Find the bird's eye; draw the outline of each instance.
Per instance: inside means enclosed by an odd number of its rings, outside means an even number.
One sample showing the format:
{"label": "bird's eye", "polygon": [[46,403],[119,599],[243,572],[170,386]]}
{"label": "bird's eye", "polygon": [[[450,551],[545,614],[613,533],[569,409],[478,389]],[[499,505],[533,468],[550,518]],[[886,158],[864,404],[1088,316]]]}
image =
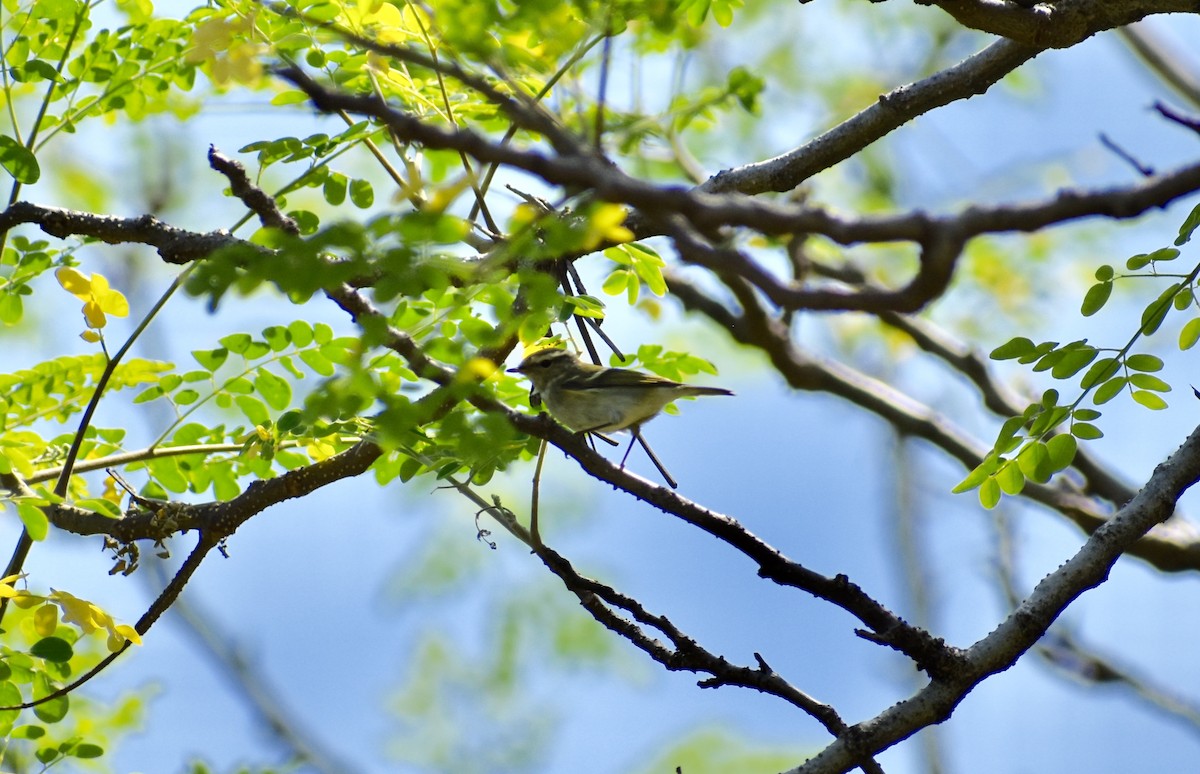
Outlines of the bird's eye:
{"label": "bird's eye", "polygon": [[549,361],[545,361],[537,364],[540,368],[546,368],[550,367],[551,363]]}

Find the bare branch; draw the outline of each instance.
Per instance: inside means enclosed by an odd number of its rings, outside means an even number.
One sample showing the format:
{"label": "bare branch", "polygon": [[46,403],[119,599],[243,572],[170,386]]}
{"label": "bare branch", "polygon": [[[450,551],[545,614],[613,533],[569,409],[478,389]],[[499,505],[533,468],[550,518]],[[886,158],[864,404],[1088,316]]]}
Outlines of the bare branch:
{"label": "bare branch", "polygon": [[1180,496],[1200,478],[1200,428],[1196,429],[1168,460],[1159,464],[1136,498],[1087,539],[1078,552],[1039,583],[1021,605],[992,632],[965,651],[961,669],[951,676],[935,677],[925,689],[853,728],[854,747],[838,739],[803,765],[792,770],[792,774],[823,774],[848,771],[863,748],[875,754],[889,748],[929,725],[944,720],[974,687],[989,677],[1008,668],[1040,638],[1068,605],[1088,590],[1103,583],[1117,559],[1154,526],[1170,517]]}
{"label": "bare branch", "polygon": [[224,155],[213,146],[209,147],[208,157],[210,166],[230,180],[232,194],[239,199],[253,212],[257,215],[263,226],[277,228],[289,234],[297,235],[301,232],[295,220],[285,215],[279,208],[276,200],[251,182],[243,165],[239,162]]}
{"label": "bare branch", "polygon": [[[1187,724],[1192,733],[1200,733],[1200,705],[1181,696],[1176,689],[1159,685],[1130,667],[1118,665],[1112,657],[1100,654],[1095,649],[1084,646],[1065,624],[1059,623],[1050,629],[1034,648],[1034,652],[1056,671],[1069,677],[1077,682],[1092,686],[1115,685],[1128,691],[1154,710]],[[1014,567],[1016,558],[1011,523],[1002,510],[998,509],[993,520],[998,536],[997,567],[1000,585],[1010,609],[1014,609],[1019,605],[1021,597],[1016,586]]]}
{"label": "bare branch", "polygon": [[935,5],[948,13],[963,26],[1042,48],[1069,48],[1099,32],[1133,23],[1153,14],[1195,12],[1195,5],[1187,0],[1058,0],[1052,3],[1025,4],[995,0],[925,0],[927,4]]}
{"label": "bare branch", "polygon": [[746,194],[790,191],[814,175],[851,157],[863,149],[916,117],[942,106],[983,93],[1002,78],[1044,50],[1003,39],[957,64],[918,82],[902,86],[880,97],[878,102],[812,140],[780,156],[720,172],[705,182],[701,189],[708,193],[740,192]]}
{"label": "bare branch", "polygon": [[26,223],[35,224],[48,234],[60,238],[75,236],[90,237],[109,244],[143,244],[155,247],[162,258],[169,263],[182,265],[207,256],[216,250],[224,247],[247,244],[223,230],[201,233],[188,231],[164,223],[152,215],[130,218],[104,216],[23,202],[16,202],[0,213],[0,232],[5,232],[18,225]]}
{"label": "bare branch", "polygon": [[[742,686],[780,697],[814,717],[836,738],[842,738],[848,727],[832,707],[814,699],[790,684],[771,668],[762,656],[756,653],[757,669],[734,665],[706,650],[680,630],[667,617],[649,613],[640,602],[617,591],[611,587],[578,574],[568,560],[542,544],[533,545],[535,552],[552,572],[579,598],[581,605],[603,625],[628,640],[670,671],[704,672],[713,676],[698,683],[701,687]],[[865,772],[883,772],[878,764],[868,756],[864,756],[860,764]],[[637,624],[656,630],[667,638],[673,647],[669,647],[643,631]],[[630,615],[638,624],[633,623],[623,616]]]}
{"label": "bare branch", "polygon": [[245,521],[269,507],[284,501],[304,496],[335,481],[359,475],[367,469],[382,452],[373,442],[362,441],[345,451],[324,460],[286,471],[275,478],[257,480],[251,483],[242,494],[228,501],[197,504],[165,503],[156,511],[138,509],[117,520],[67,505],[46,506],[47,516],[56,527],[81,535],[107,534],[122,542],[146,539],[157,540],[175,533],[195,530],[222,538],[232,534]]}
{"label": "bare branch", "polygon": [[1200,77],[1194,69],[1190,70],[1180,65],[1186,58],[1178,51],[1171,48],[1166,40],[1147,23],[1143,22],[1117,28],[1117,34],[1142,61],[1169,86],[1186,99],[1195,107],[1200,108]]}

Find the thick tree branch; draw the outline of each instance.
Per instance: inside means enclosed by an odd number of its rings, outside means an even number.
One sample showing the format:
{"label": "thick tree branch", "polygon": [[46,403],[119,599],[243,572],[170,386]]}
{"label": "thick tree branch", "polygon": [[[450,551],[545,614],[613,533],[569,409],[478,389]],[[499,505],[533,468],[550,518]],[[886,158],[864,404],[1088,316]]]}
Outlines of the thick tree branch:
{"label": "thick tree branch", "polygon": [[143,244],[155,247],[162,258],[169,263],[182,265],[207,256],[219,248],[247,244],[223,230],[201,233],[188,231],[164,223],[152,215],[130,218],[98,215],[23,202],[16,202],[0,213],[0,234],[20,224],[34,224],[47,234],[64,239],[71,236],[86,236],[111,244]]}
{"label": "thick tree branch", "polygon": [[720,172],[704,183],[700,190],[710,193],[737,192],[747,194],[790,191],[814,175],[847,159],[916,117],[942,106],[983,93],[1002,78],[1040,53],[1043,49],[1005,40],[996,42],[958,64],[917,82],[899,87],[879,98],[878,102],[812,140],[780,156]]}
{"label": "thick tree branch", "polygon": [[[1191,733],[1200,733],[1200,705],[1182,695],[1176,686],[1157,685],[1148,677],[1132,667],[1119,665],[1115,659],[1084,646],[1065,623],[1058,623],[1050,629],[1034,648],[1034,652],[1056,671],[1078,682],[1097,687],[1103,685],[1123,688],[1151,709],[1186,724]],[[1020,605],[1021,595],[1017,589],[1015,575],[1016,555],[1010,520],[1000,511],[996,511],[994,521],[998,535],[997,567],[1000,586],[1010,611]]]}
{"label": "thick tree branch", "polygon": [[1012,666],[1018,658],[1034,646],[1068,605],[1088,590],[1104,583],[1117,559],[1151,529],[1171,516],[1180,496],[1200,478],[1200,428],[1196,429],[1176,452],[1158,466],[1133,501],[1092,534],[1076,554],[1040,582],[1019,607],[992,632],[965,651],[962,666],[955,674],[932,679],[924,689],[867,721],[854,726],[854,748],[839,739],[809,761],[793,770],[791,774],[828,774],[850,770],[862,748],[876,754],[898,743],[925,727],[946,719],[969,692],[983,680]]}
{"label": "thick tree branch", "polygon": [[[488,163],[511,166],[571,190],[587,190],[602,199],[629,204],[640,209],[642,220],[636,223],[638,237],[668,232],[675,240],[683,257],[714,270],[724,269],[748,276],[777,306],[795,310],[917,311],[946,290],[966,241],[981,234],[1015,231],[1031,232],[1079,218],[1100,215],[1126,219],[1200,189],[1200,165],[1194,165],[1129,186],[1089,192],[1063,191],[1051,200],[1021,205],[969,208],[956,215],[936,216],[915,212],[876,218],[846,219],[816,208],[758,200],[742,195],[713,195],[703,190],[657,186],[631,177],[598,157],[556,157],[497,143],[469,130],[436,127],[391,106],[373,95],[361,96],[329,91],[298,69],[288,69],[279,73],[305,91],[318,109],[368,115],[381,121],[402,139],[430,147],[456,150]],[[898,241],[916,242],[921,248],[920,269],[907,285],[896,290],[868,286],[851,291],[838,288],[811,288],[776,278],[735,249],[713,247],[701,235],[726,226],[745,226],[765,234],[819,233],[843,244]]]}
{"label": "thick tree branch", "polygon": [[257,480],[251,483],[242,494],[228,501],[197,504],[162,502],[157,510],[134,509],[122,519],[114,519],[67,505],[47,506],[47,516],[56,527],[81,535],[109,535],[122,542],[147,539],[158,540],[176,533],[194,530],[221,538],[231,535],[247,520],[271,506],[287,500],[302,497],[333,482],[362,474],[382,453],[377,445],[368,441],[361,441],[345,451],[324,460],[287,471],[274,478]]}
{"label": "thick tree branch", "polygon": [[1152,14],[1179,13],[1195,13],[1196,5],[1188,0],[1061,0],[1033,5],[1002,0],[921,0],[926,4],[936,5],[965,27],[997,35],[1039,48],[1069,48],[1097,33],[1136,22]]}

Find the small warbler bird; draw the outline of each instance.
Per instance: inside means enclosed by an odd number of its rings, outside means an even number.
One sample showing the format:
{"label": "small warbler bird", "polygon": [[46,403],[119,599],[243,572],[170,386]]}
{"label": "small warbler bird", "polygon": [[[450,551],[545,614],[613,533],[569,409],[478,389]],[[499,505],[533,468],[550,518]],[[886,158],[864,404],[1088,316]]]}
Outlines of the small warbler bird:
{"label": "small warbler bird", "polygon": [[[516,367],[508,370],[526,376],[532,384],[534,391],[555,418],[574,431],[586,433],[614,432],[629,429],[638,440],[640,425],[651,419],[673,400],[684,397],[712,395],[734,395],[732,391],[722,388],[687,385],[657,376],[627,369],[603,367],[580,361],[573,353],[560,349],[542,349],[528,356]],[[622,461],[622,467],[632,448],[632,441]]]}

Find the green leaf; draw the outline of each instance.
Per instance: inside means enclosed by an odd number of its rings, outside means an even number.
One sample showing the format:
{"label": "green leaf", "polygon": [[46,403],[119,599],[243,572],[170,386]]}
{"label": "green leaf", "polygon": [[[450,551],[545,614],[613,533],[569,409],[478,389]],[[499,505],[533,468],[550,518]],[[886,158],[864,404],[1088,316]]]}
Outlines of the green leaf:
{"label": "green leaf", "polygon": [[607,248],[603,251],[603,255],[619,265],[626,266],[632,266],[633,260],[627,245],[618,245],[613,247]]}
{"label": "green leaf", "polygon": [[1097,281],[1105,283],[1110,283],[1114,277],[1114,268],[1110,265],[1102,265],[1096,269],[1094,276]]}
{"label": "green leaf", "polygon": [[221,389],[229,393],[243,395],[252,394],[254,391],[254,385],[250,380],[244,377],[236,377],[225,382]]}
{"label": "green leaf", "polygon": [[1179,338],[1179,348],[1184,351],[1193,347],[1200,339],[1200,318],[1194,318],[1186,323],[1181,330]]}
{"label": "green leaf", "polygon": [[996,446],[998,447],[1006,444],[1015,437],[1024,425],[1026,421],[1025,417],[1020,416],[1010,418],[1005,421],[997,438]]}
{"label": "green leaf", "polygon": [[985,508],[990,510],[998,504],[1001,498],[1001,489],[998,483],[994,477],[988,477],[980,486],[978,495],[981,505]]}
{"label": "green leaf", "polygon": [[281,433],[290,433],[304,425],[302,412],[295,410],[284,412],[276,422],[276,428]]}
{"label": "green leaf", "polygon": [[288,324],[288,331],[290,335],[292,343],[299,348],[307,347],[313,341],[313,329],[306,321],[298,320]]}
{"label": "green leaf", "polygon": [[[48,723],[56,723],[65,717],[69,709],[69,695],[63,695],[41,703],[34,707],[34,714],[42,721]],[[33,686],[33,696],[35,700],[42,699],[53,693],[58,688],[51,681],[48,675],[44,672],[39,671],[34,673]]]}
{"label": "green leaf", "polygon": [[[1085,295],[1081,308],[1081,312],[1083,316],[1091,316],[1101,310],[1111,296],[1113,285],[1112,281],[1101,282],[1091,286]],[[1111,269],[1110,267],[1103,267]]]}
{"label": "green leaf", "polygon": [[268,410],[262,401],[247,395],[238,395],[235,399],[235,403],[250,422],[255,425],[265,425],[269,423],[270,417]]}
{"label": "green leaf", "polygon": [[287,408],[290,404],[292,396],[290,384],[284,379],[266,370],[260,370],[253,379],[257,391],[271,408],[281,411]]}
{"label": "green leaf", "polygon": [[49,528],[49,521],[41,508],[29,502],[18,500],[16,504],[18,515],[26,531],[31,539],[35,541],[42,541],[47,537]]}
{"label": "green leaf", "polygon": [[1093,397],[1093,403],[1097,405],[1101,405],[1108,402],[1123,390],[1128,382],[1127,377],[1117,377],[1106,382],[1099,387]]}
{"label": "green leaf", "polygon": [[[1072,423],[1071,430],[1071,434],[1082,440],[1095,440],[1103,437],[1102,431],[1090,423],[1080,422]],[[1147,394],[1155,395],[1152,392]]]}
{"label": "green leaf", "polygon": [[413,458],[409,457],[404,460],[399,467],[398,476],[402,482],[406,482],[410,480],[422,470],[423,466],[421,462]]}
{"label": "green leaf", "polygon": [[1085,346],[1067,352],[1051,370],[1051,375],[1058,379],[1065,379],[1075,375],[1092,361],[1098,353],[1096,349],[1089,346]]}
{"label": "green leaf", "polygon": [[282,326],[276,326],[265,327],[262,332],[264,339],[270,347],[272,351],[277,352],[285,351],[290,343],[291,339],[288,329]]}
{"label": "green leaf", "polygon": [[1127,259],[1126,266],[1128,270],[1135,271],[1143,268],[1150,263],[1150,257],[1146,254],[1137,254]]}
{"label": "green leaf", "polygon": [[133,400],[133,404],[139,404],[147,402],[163,396],[164,392],[160,385],[153,385],[135,396]]}
{"label": "green leaf", "polygon": [[349,182],[348,178],[343,173],[333,172],[328,175],[324,182],[322,193],[327,203],[336,206],[341,205],[345,200]]}
{"label": "green leaf", "polygon": [[1037,362],[1033,367],[1034,372],[1043,372],[1051,369],[1068,354],[1068,350],[1064,349],[1058,349],[1051,351],[1039,358]]}
{"label": "green leaf", "polygon": [[1177,246],[1181,246],[1189,241],[1196,228],[1200,226],[1200,204],[1197,204],[1192,210],[1186,218],[1180,228],[1178,236],[1173,243]]}
{"label": "green leaf", "polygon": [[[253,342],[252,338],[249,334],[243,333],[236,333],[224,337],[218,340],[221,345],[230,352],[241,354],[245,352]],[[201,366],[205,365],[202,361]]]}
{"label": "green leaf", "polygon": [[993,473],[998,469],[999,463],[994,455],[989,455],[978,465],[961,481],[952,489],[953,493],[957,494],[972,490],[979,486]]}
{"label": "green leaf", "polygon": [[[17,685],[8,680],[0,682],[0,706],[13,706],[23,703],[24,700]],[[2,710],[0,714],[0,730],[10,729],[20,715],[21,710]]]}
{"label": "green leaf", "polygon": [[1022,364],[1027,364],[1032,363],[1051,351],[1057,346],[1058,342],[1051,341],[1038,344],[1032,351],[1018,358],[1018,362]]}
{"label": "green leaf", "polygon": [[1029,444],[1018,454],[1017,461],[1021,471],[1028,478],[1040,483],[1048,481],[1052,472],[1049,465],[1050,459],[1046,443],[1039,441],[1034,441]]}
{"label": "green leaf", "polygon": [[115,519],[122,518],[123,514],[118,504],[114,503],[113,501],[101,498],[86,498],[77,501],[76,505],[81,508],[105,517]]}
{"label": "green leaf", "polygon": [[1174,283],[1144,309],[1141,320],[1141,332],[1145,335],[1150,335],[1157,331],[1171,309],[1173,298],[1180,288],[1179,283]]}
{"label": "green leaf", "polygon": [[355,179],[349,183],[349,193],[352,203],[357,207],[361,209],[369,208],[374,203],[374,194],[372,185],[368,180],[362,179]]}
{"label": "green leaf", "polygon": [[592,296],[585,295],[581,296],[570,296],[565,298],[566,303],[572,307],[572,314],[587,317],[602,319],[605,317],[604,306],[603,302]]}
{"label": "green leaf", "polygon": [[226,360],[229,354],[229,349],[223,347],[211,350],[197,350],[192,352],[193,357],[201,366],[210,372],[215,372]]}
{"label": "green leaf", "polygon": [[272,350],[269,344],[259,341],[252,341],[245,351],[240,354],[248,360],[253,360],[261,358],[269,354]]}
{"label": "green leaf", "polygon": [[40,169],[37,159],[31,151],[11,137],[6,134],[0,134],[0,165],[18,182],[25,185],[32,185],[40,179]]}
{"label": "green leaf", "polygon": [[[1057,434],[1046,442],[1049,466],[1052,471],[1057,472],[1067,468],[1071,465],[1077,452],[1078,445],[1075,437],[1069,434]],[[1079,410],[1076,413],[1077,417],[1084,410]],[[1099,412],[1092,412],[1098,415]]]}
{"label": "green leaf", "polygon": [[1029,339],[1025,337],[1016,337],[1001,345],[995,349],[990,353],[990,358],[996,360],[1002,360],[1018,358],[1022,357],[1033,352],[1035,347],[1033,342]]}
{"label": "green leaf", "polygon": [[197,401],[200,396],[199,392],[193,389],[185,389],[177,392],[174,397],[174,402],[178,405],[189,405]]}
{"label": "green leaf", "polygon": [[1026,479],[1017,462],[1009,459],[996,474],[995,479],[1003,493],[1012,496],[1019,494],[1025,486]]}
{"label": "green leaf", "polygon": [[1132,374],[1129,378],[1129,383],[1134,387],[1142,389],[1163,392],[1170,392],[1172,389],[1170,385],[1161,379],[1153,375],[1144,373]]}
{"label": "green leaf", "polygon": [[629,270],[622,269],[612,271],[602,284],[602,290],[605,294],[612,295],[620,295],[625,291],[633,276]]}
{"label": "green leaf", "polygon": [[33,644],[29,652],[36,657],[55,663],[66,663],[73,657],[74,652],[70,643],[60,637],[51,636],[45,637]]}
{"label": "green leaf", "polygon": [[1132,397],[1134,401],[1151,410],[1162,410],[1168,407],[1167,402],[1158,393],[1141,390],[1136,390],[1132,392]]}
{"label": "green leaf", "polygon": [[23,302],[21,296],[14,292],[0,294],[0,323],[11,326],[17,324],[23,317]]}
{"label": "green leaf", "polygon": [[1076,420],[1083,421],[1090,421],[1098,418],[1101,416],[1101,412],[1093,409],[1079,408],[1073,412],[1073,416]]}
{"label": "green leaf", "polygon": [[95,759],[104,756],[104,748],[92,743],[85,743],[75,744],[70,752],[70,756],[82,759]]}
{"label": "green leaf", "polygon": [[1160,357],[1148,354],[1141,353],[1132,355],[1126,357],[1126,366],[1133,370],[1145,372],[1155,372],[1161,370],[1164,364]]}
{"label": "green leaf", "polygon": [[1107,357],[1096,361],[1091,366],[1080,382],[1081,389],[1088,389],[1115,376],[1120,370],[1120,361],[1115,357]]}
{"label": "green leaf", "polygon": [[1055,407],[1054,409],[1045,411],[1036,418],[1030,427],[1029,432],[1030,435],[1036,437],[1048,432],[1068,418],[1069,414],[1069,409],[1065,407]]}

